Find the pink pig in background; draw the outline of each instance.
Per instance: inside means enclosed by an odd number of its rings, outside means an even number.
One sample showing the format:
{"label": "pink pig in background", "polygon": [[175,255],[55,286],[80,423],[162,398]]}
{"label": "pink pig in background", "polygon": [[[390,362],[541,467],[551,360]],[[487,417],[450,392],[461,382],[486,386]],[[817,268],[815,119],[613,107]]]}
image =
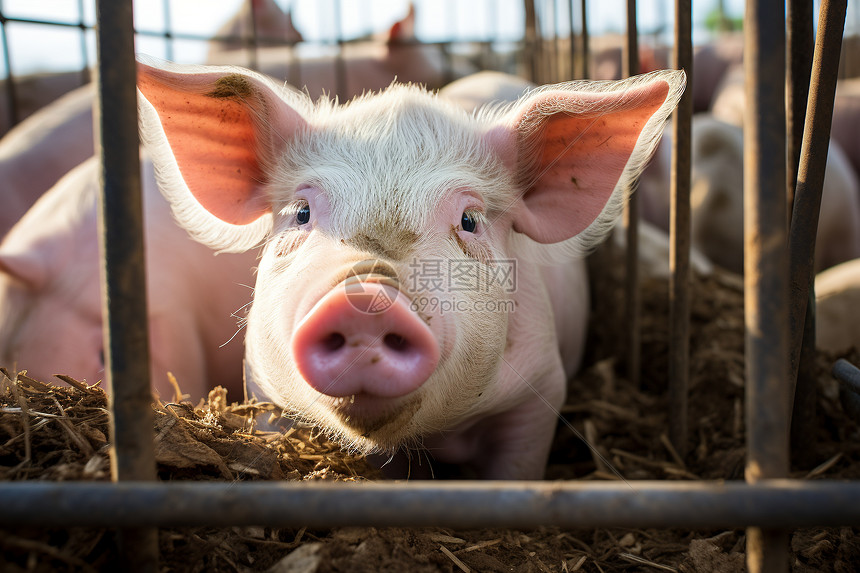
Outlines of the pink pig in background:
{"label": "pink pig in background", "polygon": [[[98,161],[93,157],[70,172],[38,200],[0,243],[0,364],[27,369],[31,378],[55,382],[53,374],[66,374],[92,384],[104,378],[97,225]],[[157,190],[150,161],[142,161],[149,322],[153,387],[165,401],[173,397],[173,387],[168,383],[167,370],[175,374],[183,391],[197,401],[218,383],[228,388],[233,399],[242,399],[241,370],[243,350],[240,339],[230,340],[238,329],[238,317],[249,300],[255,253],[218,255],[192,240],[174,222],[167,204]]]}
{"label": "pink pig in background", "polygon": [[140,64],[138,78],[143,139],[153,158],[160,185],[178,220],[194,237],[216,249],[242,251],[264,242],[246,333],[246,375],[253,392],[276,402],[296,417],[318,424],[346,447],[365,452],[393,452],[401,448],[422,447],[438,461],[470,465],[481,478],[541,478],[569,376],[577,369],[583,348],[587,317],[586,275],[578,254],[592,247],[609,232],[625,200],[625,190],[650,156],[684,88],[684,72],[658,72],[620,82],[576,82],[545,87],[508,106],[472,114],[419,88],[398,85],[340,106],[292,92],[258,74],[231,68],[169,66],[160,69]]}

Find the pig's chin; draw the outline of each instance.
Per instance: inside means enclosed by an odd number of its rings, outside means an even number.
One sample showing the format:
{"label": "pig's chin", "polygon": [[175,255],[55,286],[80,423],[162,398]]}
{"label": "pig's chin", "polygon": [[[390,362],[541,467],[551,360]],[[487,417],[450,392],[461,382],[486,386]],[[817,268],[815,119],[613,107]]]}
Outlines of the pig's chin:
{"label": "pig's chin", "polygon": [[392,450],[403,444],[408,433],[407,428],[421,405],[420,396],[409,396],[397,398],[384,398],[363,393],[345,397],[327,397],[326,401],[331,414],[337,421],[347,441],[364,443],[363,450]]}

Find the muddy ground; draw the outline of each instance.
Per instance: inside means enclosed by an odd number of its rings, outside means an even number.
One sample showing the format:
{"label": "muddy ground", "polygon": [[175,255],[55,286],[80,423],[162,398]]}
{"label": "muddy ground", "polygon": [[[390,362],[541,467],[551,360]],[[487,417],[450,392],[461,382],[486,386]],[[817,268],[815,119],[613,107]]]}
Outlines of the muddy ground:
{"label": "muddy ground", "polygon": [[[624,377],[621,299],[618,277],[601,277],[603,287],[596,290],[586,366],[572,382],[547,471],[547,480],[660,479],[743,479],[744,466],[744,390],[742,282],[735,276],[719,273],[694,280],[692,307],[690,416],[690,452],[681,460],[668,444],[666,387],[668,357],[668,288],[665,280],[643,281],[643,342],[641,384],[636,388]],[[160,571],[403,572],[459,571],[504,572],[626,572],[639,571],[732,572],[745,570],[744,530],[695,531],[640,529],[562,530],[554,527],[531,530],[488,529],[463,531],[447,529],[353,528],[318,530],[257,527],[223,528],[160,529]],[[157,446],[159,478],[166,480],[354,480],[379,479],[376,471],[362,459],[343,454],[311,428],[294,429],[285,436],[250,431],[246,419],[255,412],[247,405],[227,405],[229,397],[215,392],[207,405],[156,406],[156,428],[162,437]],[[0,480],[108,480],[106,400],[101,390],[84,386],[57,388],[19,376],[16,384],[0,375]],[[59,530],[0,529],[0,571],[107,571],[116,567],[113,531],[88,529]],[[835,357],[819,355],[814,366],[818,392],[813,449],[791,474],[801,479],[860,479],[860,434],[857,423],[848,418],[840,405],[838,384],[828,372]],[[851,572],[860,567],[858,527],[800,529],[792,535],[792,572]],[[601,456],[594,454],[568,426],[586,437]],[[847,357],[858,364],[860,352]]]}

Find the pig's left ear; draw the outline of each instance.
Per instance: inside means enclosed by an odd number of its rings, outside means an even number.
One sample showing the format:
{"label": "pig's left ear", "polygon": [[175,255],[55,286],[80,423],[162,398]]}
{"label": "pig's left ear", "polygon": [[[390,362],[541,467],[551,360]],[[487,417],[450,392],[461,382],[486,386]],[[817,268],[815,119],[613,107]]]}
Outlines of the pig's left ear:
{"label": "pig's left ear", "polygon": [[271,204],[266,192],[267,176],[284,150],[307,125],[300,112],[302,98],[261,75],[240,68],[166,65],[162,68],[138,63],[138,83],[141,138],[155,165],[159,188],[170,204],[177,221],[197,240],[215,249],[230,252],[241,252],[258,245],[272,228]]}
{"label": "pig's left ear", "polygon": [[641,172],[658,144],[665,122],[681,97],[685,86],[684,71],[663,71],[643,75],[618,82],[594,82],[580,81],[550,86],[532,92],[511,109],[495,128],[488,130],[486,140],[514,172],[518,181],[520,194],[513,209],[515,230],[540,243],[557,243],[574,238],[578,250],[587,250],[597,244],[612,227],[623,205],[625,191]]}

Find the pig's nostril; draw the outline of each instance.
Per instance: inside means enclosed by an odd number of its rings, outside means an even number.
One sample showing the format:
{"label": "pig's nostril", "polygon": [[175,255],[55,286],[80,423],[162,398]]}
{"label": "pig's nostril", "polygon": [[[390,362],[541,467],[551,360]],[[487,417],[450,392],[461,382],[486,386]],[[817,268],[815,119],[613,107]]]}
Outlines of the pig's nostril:
{"label": "pig's nostril", "polygon": [[402,352],[408,348],[409,344],[408,340],[402,336],[397,334],[390,333],[385,336],[383,340],[385,345],[389,348],[395,351]]}
{"label": "pig's nostril", "polygon": [[330,352],[334,352],[338,350],[344,346],[346,342],[345,338],[342,334],[338,332],[332,333],[322,341],[322,343],[325,349]]}

